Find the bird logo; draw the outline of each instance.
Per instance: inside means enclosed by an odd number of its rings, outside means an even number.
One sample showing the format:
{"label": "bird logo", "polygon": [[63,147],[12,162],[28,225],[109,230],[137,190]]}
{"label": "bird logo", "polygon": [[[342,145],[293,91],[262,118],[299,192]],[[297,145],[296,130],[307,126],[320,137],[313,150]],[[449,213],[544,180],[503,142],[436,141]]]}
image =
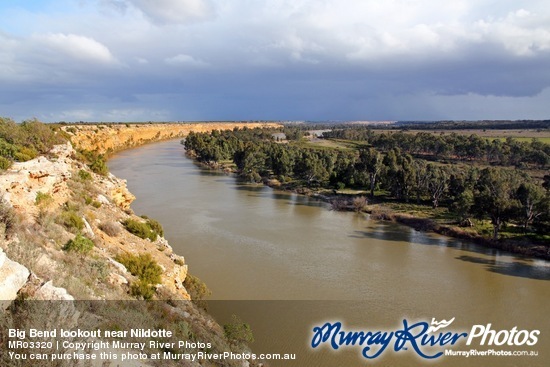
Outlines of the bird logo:
{"label": "bird logo", "polygon": [[446,320],[442,320],[439,322],[434,319],[436,318],[432,318],[431,326],[428,328],[427,333],[435,332],[441,329],[448,327],[455,319],[455,317],[454,317],[448,321]]}

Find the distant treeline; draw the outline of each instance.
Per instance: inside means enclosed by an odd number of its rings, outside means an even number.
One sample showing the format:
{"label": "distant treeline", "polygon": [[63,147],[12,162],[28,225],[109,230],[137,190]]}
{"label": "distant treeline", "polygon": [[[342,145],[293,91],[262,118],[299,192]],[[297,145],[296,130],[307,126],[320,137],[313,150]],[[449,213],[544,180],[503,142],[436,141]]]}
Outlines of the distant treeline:
{"label": "distant treeline", "polygon": [[550,129],[550,120],[516,120],[512,121],[508,120],[492,120],[470,121],[457,121],[450,120],[446,121],[433,121],[429,122],[423,121],[399,121],[395,124],[401,128],[413,128],[425,130],[454,130],[477,129],[496,129],[500,130],[519,129]]}
{"label": "distant treeline", "polygon": [[400,131],[392,133],[388,132],[378,133],[367,127],[355,127],[344,129],[336,129],[323,133],[322,137],[328,139],[343,139],[363,142],[380,150],[387,151],[397,148],[407,153],[417,156],[429,156],[433,159],[451,159],[475,161],[493,165],[512,166],[523,167],[527,165],[531,165],[539,169],[550,168],[550,145],[534,139],[530,142],[520,141],[508,137],[504,142],[498,139],[490,140],[474,134],[468,136],[460,134],[452,133],[445,135],[440,135],[427,132],[409,133]]}
{"label": "distant treeline", "polygon": [[[471,217],[490,219],[494,230],[493,235],[496,239],[503,223],[512,221],[519,224],[526,231],[532,230],[539,233],[548,233],[550,217],[550,175],[546,175],[543,182],[535,180],[523,171],[518,169],[489,167],[485,168],[462,164],[444,164],[416,158],[395,143],[389,143],[382,148],[364,145],[355,151],[330,148],[320,148],[300,143],[278,143],[273,137],[272,131],[257,129],[234,130],[230,131],[215,131],[211,133],[192,133],[182,142],[190,153],[194,154],[199,161],[210,163],[229,161],[234,163],[240,176],[247,180],[256,182],[276,178],[280,181],[310,187],[341,189],[347,187],[367,189],[373,197],[378,189],[395,199],[407,202],[413,200],[420,202],[430,201],[434,208],[443,205],[449,207],[459,221]],[[455,152],[463,148],[449,146],[448,151]],[[457,143],[462,140],[450,140],[446,144]],[[471,148],[466,148],[469,157]]]}

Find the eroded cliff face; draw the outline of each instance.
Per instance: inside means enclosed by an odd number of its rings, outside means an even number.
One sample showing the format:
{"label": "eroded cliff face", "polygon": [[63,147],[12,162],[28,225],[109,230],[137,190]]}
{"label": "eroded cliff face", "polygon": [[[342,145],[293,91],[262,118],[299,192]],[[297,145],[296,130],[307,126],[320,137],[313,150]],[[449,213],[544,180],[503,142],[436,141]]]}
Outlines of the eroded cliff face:
{"label": "eroded cliff face", "polygon": [[[145,327],[147,321],[155,325],[159,317],[169,325],[177,325],[185,335],[201,335],[203,340],[212,342],[213,350],[222,353],[247,351],[248,347],[228,342],[222,327],[207,314],[193,304],[185,282],[188,269],[184,257],[173,253],[169,243],[160,235],[153,241],[140,238],[126,230],[122,223],[130,219],[140,223],[146,221],[132,213],[131,204],[135,198],[127,189],[126,182],[110,174],[104,176],[93,173],[86,164],[77,159],[78,155],[70,142],[56,147],[46,155],[26,162],[16,163],[0,175],[1,215],[11,211],[15,225],[10,228],[0,226],[0,323],[25,328],[41,326],[44,330],[58,327],[61,321],[70,321],[68,327],[88,325],[90,330],[96,327],[97,322],[116,322],[123,319],[132,327]],[[239,127],[268,127],[276,124],[231,124],[174,124],[120,125],[70,126],[65,128],[72,136],[72,140],[79,148],[106,154],[154,141],[187,136],[190,131],[206,131]],[[131,286],[140,280],[116,259],[120,254],[147,255],[162,269],[161,282],[154,285],[154,298],[168,301],[129,307],[126,303],[119,308],[112,300],[130,301],[136,299]],[[59,303],[52,309],[46,304],[43,314],[31,312],[23,320],[17,311],[22,305],[14,300],[66,301],[59,311]],[[79,236],[84,236],[94,242],[90,252],[81,253],[68,250],[67,244]],[[228,366],[254,366],[257,362],[240,359],[227,362]],[[185,365],[196,366],[212,365],[207,361],[196,361]],[[89,307],[74,300],[93,300]],[[0,364],[8,362],[6,355],[0,353]],[[5,328],[0,328],[0,340],[5,340]],[[135,318],[143,321],[138,325],[130,324]],[[165,361],[167,365],[179,365],[178,361]]]}
{"label": "eroded cliff face", "polygon": [[275,123],[248,123],[229,122],[225,123],[190,123],[142,124],[75,125],[63,128],[65,131],[72,135],[71,140],[76,147],[86,150],[94,151],[100,154],[110,154],[121,150],[139,146],[151,142],[186,137],[191,131],[198,132],[209,132],[213,130],[227,130],[244,127],[253,128],[279,127],[283,125]]}
{"label": "eroded cliff face", "polygon": [[[94,258],[102,264],[102,275],[107,284],[89,289],[76,286],[74,292],[78,292],[78,299],[124,298],[129,284],[135,277],[114,260],[116,256],[126,252],[137,255],[147,252],[163,268],[162,287],[182,300],[190,298],[183,285],[187,272],[187,267],[182,256],[175,255],[165,238],[159,237],[154,241],[144,240],[126,231],[121,224],[124,220],[131,219],[143,222],[143,219],[133,214],[129,206],[135,198],[127,189],[126,182],[112,175],[102,176],[91,172],[86,165],[75,159],[76,153],[70,143],[53,148],[48,157],[42,156],[30,161],[15,164],[0,176],[0,190],[3,194],[4,204],[12,207],[18,218],[20,230],[2,242],[1,246],[14,260],[23,262],[25,267],[40,278],[62,287],[69,287],[76,282],[66,281],[72,276],[53,264],[75,256],[63,250],[63,246],[79,232],[94,241],[94,249],[85,259]],[[18,281],[4,294],[0,285],[0,294],[4,300],[13,299],[25,284]],[[15,269],[16,264],[4,263]],[[25,252],[35,254],[28,257]]]}

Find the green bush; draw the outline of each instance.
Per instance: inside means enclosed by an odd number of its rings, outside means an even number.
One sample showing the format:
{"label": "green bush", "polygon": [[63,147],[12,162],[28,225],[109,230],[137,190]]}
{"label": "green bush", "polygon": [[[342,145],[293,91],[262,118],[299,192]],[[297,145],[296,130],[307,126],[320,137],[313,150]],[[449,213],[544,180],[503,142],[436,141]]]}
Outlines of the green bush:
{"label": "green bush", "polygon": [[89,165],[90,169],[95,173],[105,176],[109,173],[107,165],[105,160],[103,156],[99,155]]}
{"label": "green bush", "polygon": [[52,198],[49,194],[38,191],[36,195],[35,202],[36,205],[45,204],[51,202]]}
{"label": "green bush", "polygon": [[80,234],[78,234],[74,239],[67,242],[63,248],[65,251],[82,253],[83,254],[87,254],[93,249],[94,245],[93,241],[85,237]]}
{"label": "green bush", "polygon": [[64,138],[61,134],[57,134],[54,127],[40,122],[36,119],[24,121],[19,127],[26,133],[25,147],[26,146],[35,150],[41,153],[46,153],[55,145],[66,142]]}
{"label": "green bush", "polygon": [[123,264],[132,275],[138,277],[138,280],[132,283],[130,287],[130,291],[131,295],[144,298],[145,299],[151,299],[155,293],[154,285],[161,282],[162,269],[151,256],[150,254],[133,255],[126,253],[116,257],[115,260]]}
{"label": "green bush", "polygon": [[37,157],[39,153],[35,150],[31,148],[24,147],[20,147],[18,151],[13,156],[15,160],[19,162],[23,162],[28,161]]}
{"label": "green bush", "polygon": [[81,231],[84,227],[84,223],[83,219],[74,211],[70,210],[68,211],[64,211],[60,216],[60,223],[68,229],[70,230],[74,230]]}
{"label": "green bush", "polygon": [[159,235],[162,236],[163,232],[162,226],[156,221],[151,219],[147,219],[147,222],[140,222],[132,219],[128,219],[122,223],[129,232],[143,239],[150,239],[151,241],[155,241]]}
{"label": "green bush", "polygon": [[130,294],[135,297],[140,298],[142,298],[146,300],[149,300],[154,296],[155,292],[154,286],[145,282],[141,280],[137,280],[130,285]]}
{"label": "green bush", "polygon": [[92,179],[91,174],[87,171],[83,170],[79,170],[78,173],[78,177],[83,181],[88,181]]}
{"label": "green bush", "polygon": [[203,300],[207,296],[211,295],[211,291],[210,291],[205,283],[197,277],[192,275],[188,273],[185,279],[183,284],[190,296],[192,300],[199,301]]}
{"label": "green bush", "polygon": [[156,232],[158,235],[162,237],[164,234],[162,225],[157,221],[146,216],[142,216],[142,218],[146,219],[147,222],[146,223],[148,224],[152,231]]}
{"label": "green bush", "polygon": [[0,136],[0,156],[7,158],[13,158],[17,151],[18,151],[18,147],[10,143],[4,139]]}
{"label": "green bush", "polygon": [[161,282],[162,269],[151,256],[150,254],[133,255],[126,253],[127,254],[120,255],[116,257],[116,261],[122,263],[132,275],[137,276],[141,280],[150,284],[157,284]]}
{"label": "green bush", "polygon": [[0,157],[0,170],[5,170],[7,169],[11,166],[12,162],[8,159],[1,156]]}
{"label": "green bush", "polygon": [[23,161],[34,158],[40,153],[47,153],[55,144],[60,144],[66,141],[63,135],[56,132],[56,128],[50,125],[41,123],[37,119],[25,121],[19,125],[12,120],[0,117],[0,156],[7,158],[15,158],[16,160]]}
{"label": "green bush", "polygon": [[93,172],[104,176],[108,174],[108,169],[104,155],[99,155],[95,152],[87,150],[77,150],[77,159],[82,161],[88,164],[88,166]]}
{"label": "green bush", "polygon": [[249,324],[245,323],[236,315],[232,315],[231,321],[223,326],[224,330],[224,334],[229,341],[236,344],[246,343],[250,343],[254,341],[254,338]]}

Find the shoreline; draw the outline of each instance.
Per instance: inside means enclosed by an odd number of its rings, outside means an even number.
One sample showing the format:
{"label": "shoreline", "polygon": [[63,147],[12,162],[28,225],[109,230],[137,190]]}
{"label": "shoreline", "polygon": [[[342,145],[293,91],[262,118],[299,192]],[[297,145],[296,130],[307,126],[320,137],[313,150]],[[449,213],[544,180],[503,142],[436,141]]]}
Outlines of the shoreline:
{"label": "shoreline", "polygon": [[[367,204],[365,208],[361,211],[370,215],[371,219],[396,223],[410,227],[418,231],[427,232],[431,232],[451,238],[469,241],[477,245],[492,249],[504,251],[534,259],[540,259],[550,261],[550,248],[543,245],[525,243],[525,241],[516,241],[507,239],[503,240],[495,240],[483,236],[477,233],[472,233],[465,230],[458,226],[447,224],[439,224],[433,219],[420,217],[405,213],[400,213],[386,206],[382,203],[376,204],[378,208],[373,208],[372,205]],[[316,198],[327,203],[332,203],[334,199],[343,198],[343,194],[324,194],[329,189],[323,189],[316,191],[302,186],[294,187],[280,183],[279,181],[270,179],[263,179],[261,184],[271,188]],[[186,151],[186,155],[193,160],[193,162],[205,168],[219,171],[229,174],[236,174],[235,170],[221,164],[211,164],[204,162],[199,162],[193,154]],[[347,198],[351,199],[362,195],[348,195]],[[351,206],[342,211],[354,211]]]}

